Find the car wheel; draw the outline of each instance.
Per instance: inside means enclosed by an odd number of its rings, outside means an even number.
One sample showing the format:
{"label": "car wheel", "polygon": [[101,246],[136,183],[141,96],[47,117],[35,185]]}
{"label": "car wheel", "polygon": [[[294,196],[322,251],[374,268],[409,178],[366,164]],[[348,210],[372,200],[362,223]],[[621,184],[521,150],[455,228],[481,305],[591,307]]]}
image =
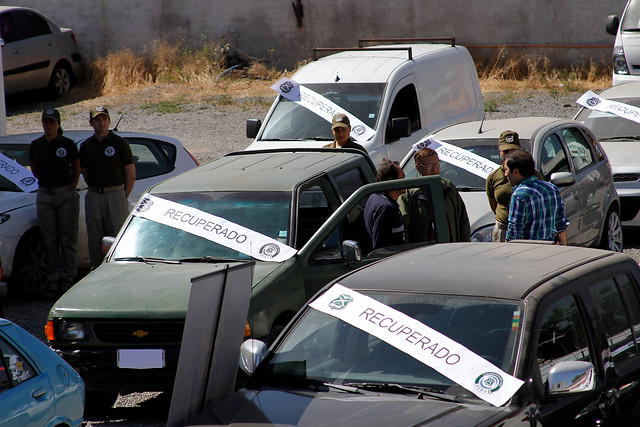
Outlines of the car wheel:
{"label": "car wheel", "polygon": [[600,247],[603,249],[607,249],[616,252],[623,252],[623,237],[621,221],[618,211],[612,209],[608,212],[603,231]]}
{"label": "car wheel", "polygon": [[12,284],[12,288],[20,295],[28,297],[35,297],[40,295],[48,285],[45,276],[45,255],[44,246],[39,233],[36,231],[32,231],[25,234],[20,241],[16,250],[11,277]]}
{"label": "car wheel", "polygon": [[71,88],[72,84],[72,76],[71,72],[67,66],[63,64],[57,64],[52,73],[48,89],[49,95],[53,98],[58,98],[66,96],[69,92]]}
{"label": "car wheel", "polygon": [[104,413],[107,410],[113,407],[119,395],[117,391],[88,390],[85,390],[85,402],[84,415],[96,415]]}

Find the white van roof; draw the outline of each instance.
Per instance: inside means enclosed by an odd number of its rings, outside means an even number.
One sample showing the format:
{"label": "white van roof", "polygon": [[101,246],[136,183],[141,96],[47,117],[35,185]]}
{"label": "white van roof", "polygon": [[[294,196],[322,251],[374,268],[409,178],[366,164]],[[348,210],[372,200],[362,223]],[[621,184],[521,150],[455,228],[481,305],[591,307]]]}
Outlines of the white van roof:
{"label": "white van roof", "polygon": [[[344,51],[327,56],[307,64],[294,74],[292,79],[299,83],[315,83],[334,82],[337,75],[342,83],[386,83],[394,71],[405,64],[416,64],[427,55],[429,59],[457,53],[458,47],[453,47],[449,44],[394,44],[393,46],[387,45],[372,46],[354,51]],[[406,49],[411,47],[412,61],[409,60],[409,53]],[[387,49],[393,48],[393,50],[374,50],[378,48]]]}

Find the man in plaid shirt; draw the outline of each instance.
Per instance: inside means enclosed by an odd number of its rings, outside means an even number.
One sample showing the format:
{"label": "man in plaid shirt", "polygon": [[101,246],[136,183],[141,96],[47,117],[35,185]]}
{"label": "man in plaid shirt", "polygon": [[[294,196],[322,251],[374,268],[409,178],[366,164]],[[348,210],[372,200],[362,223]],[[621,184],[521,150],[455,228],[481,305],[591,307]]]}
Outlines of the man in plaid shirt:
{"label": "man in plaid shirt", "polygon": [[505,175],[514,189],[510,202],[508,224],[506,235],[506,241],[517,239],[540,240],[558,241],[565,246],[567,242],[566,229],[569,223],[565,215],[564,206],[559,191],[554,184],[537,179],[535,175],[535,167],[533,157],[526,151],[520,150],[510,153],[505,159]]}

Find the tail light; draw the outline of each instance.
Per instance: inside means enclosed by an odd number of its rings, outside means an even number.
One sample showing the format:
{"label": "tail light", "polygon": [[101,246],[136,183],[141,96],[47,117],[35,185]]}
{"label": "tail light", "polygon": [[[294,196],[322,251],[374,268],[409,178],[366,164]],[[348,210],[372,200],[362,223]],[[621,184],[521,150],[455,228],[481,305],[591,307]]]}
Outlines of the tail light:
{"label": "tail light", "polygon": [[55,341],[54,329],[53,325],[53,321],[49,320],[47,322],[45,326],[45,334],[47,339],[51,342]]}
{"label": "tail light", "polygon": [[199,166],[199,163],[193,155],[185,148],[185,150],[190,157],[191,157],[194,162],[195,162],[196,166]]}
{"label": "tail light", "polygon": [[77,45],[77,40],[75,35],[72,31],[71,34],[71,38],[75,45]]}

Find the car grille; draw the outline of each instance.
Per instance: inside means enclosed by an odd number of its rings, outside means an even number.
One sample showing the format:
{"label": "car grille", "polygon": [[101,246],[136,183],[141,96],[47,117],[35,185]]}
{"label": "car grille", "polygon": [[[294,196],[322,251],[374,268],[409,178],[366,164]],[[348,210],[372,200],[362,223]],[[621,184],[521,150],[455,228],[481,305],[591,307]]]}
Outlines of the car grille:
{"label": "car grille", "polygon": [[154,343],[169,344],[180,344],[182,337],[184,325],[183,320],[174,322],[111,322],[97,323],[93,325],[93,330],[96,337],[99,341],[106,343],[127,343],[150,344]]}
{"label": "car grille", "polygon": [[636,181],[640,180],[640,173],[628,173],[624,174],[614,174],[613,178],[615,183],[616,182],[621,182]]}
{"label": "car grille", "polygon": [[621,197],[621,221],[629,221],[634,219],[638,213],[640,209],[640,197]]}

